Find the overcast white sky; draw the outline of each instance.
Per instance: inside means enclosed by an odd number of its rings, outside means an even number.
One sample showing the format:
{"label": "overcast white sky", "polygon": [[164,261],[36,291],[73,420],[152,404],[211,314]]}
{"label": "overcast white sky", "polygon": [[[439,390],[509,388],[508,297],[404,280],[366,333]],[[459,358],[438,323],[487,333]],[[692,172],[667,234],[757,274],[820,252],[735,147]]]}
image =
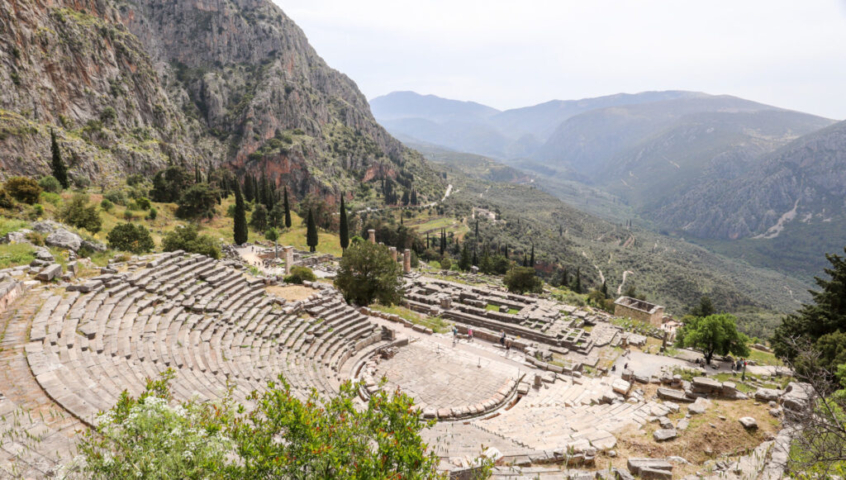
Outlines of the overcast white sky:
{"label": "overcast white sky", "polygon": [[635,1],[561,0],[274,0],[305,32],[314,48],[331,66],[350,76],[369,99],[400,89],[464,100],[472,100],[502,109],[532,105],[554,99],[574,99],[626,92],[678,89],[727,94],[838,119],[846,119],[846,0],[639,0]]}

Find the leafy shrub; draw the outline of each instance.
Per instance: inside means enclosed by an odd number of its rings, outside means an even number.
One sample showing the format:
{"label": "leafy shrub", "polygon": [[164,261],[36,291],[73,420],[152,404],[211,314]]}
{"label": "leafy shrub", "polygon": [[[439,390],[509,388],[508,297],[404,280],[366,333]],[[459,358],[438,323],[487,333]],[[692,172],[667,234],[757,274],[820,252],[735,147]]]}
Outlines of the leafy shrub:
{"label": "leafy shrub", "polygon": [[138,254],[151,251],[155,248],[155,244],[148,229],[141,225],[137,225],[130,223],[126,223],[114,227],[109,233],[107,237],[109,244],[109,248],[116,250],[127,251]]}
{"label": "leafy shrub", "polygon": [[23,203],[31,205],[35,204],[38,200],[42,190],[36,181],[30,178],[22,177],[10,177],[5,183],[4,187],[5,191],[15,199]]}
{"label": "leafy shrub", "polygon": [[139,210],[149,210],[152,206],[150,200],[146,198],[142,197],[140,198],[135,199],[134,203],[134,207]]}
{"label": "leafy shrub", "polygon": [[44,214],[44,209],[42,205],[40,204],[36,204],[32,206],[32,209],[29,215],[31,219],[36,219],[41,218]]}
{"label": "leafy shrub", "polygon": [[114,190],[104,193],[103,197],[111,202],[116,205],[127,206],[127,197],[124,191],[120,190]]}
{"label": "leafy shrub", "polygon": [[108,124],[115,120],[117,116],[116,110],[112,106],[108,106],[101,112],[100,116],[100,120],[104,123]]}
{"label": "leafy shrub", "polygon": [[199,183],[193,185],[186,190],[177,201],[179,206],[176,212],[177,217],[184,219],[208,219],[213,218],[218,197],[217,191],[204,183]]}
{"label": "leafy shrub", "polygon": [[188,226],[171,231],[163,238],[162,245],[164,251],[171,251],[182,250],[189,252],[202,254],[218,260],[221,256],[221,251],[219,242],[210,236],[206,235],[200,235],[197,226],[192,224]]}
{"label": "leafy shrub", "polygon": [[317,280],[316,276],[311,269],[301,266],[295,266],[290,269],[290,275],[285,276],[284,280],[286,283],[297,284],[302,284],[306,281],[310,281],[312,282]]}
{"label": "leafy shrub", "polygon": [[114,203],[109,200],[110,199],[104,198],[101,202],[100,206],[104,211],[109,212],[114,208]]}
{"label": "leafy shrub", "polygon": [[130,221],[134,220],[134,213],[129,209],[128,209],[124,211],[124,219],[128,221]]}
{"label": "leafy shrub", "polygon": [[58,193],[62,191],[62,186],[60,182],[56,178],[52,176],[44,176],[39,180],[38,184],[45,192]]}
{"label": "leafy shrub", "polygon": [[13,199],[11,195],[4,189],[0,189],[0,208],[9,209],[13,208],[15,204]]}
{"label": "leafy shrub", "polygon": [[155,220],[157,217],[157,209],[153,207],[151,207],[147,217],[148,220]]}
{"label": "leafy shrub", "polygon": [[503,280],[504,285],[508,288],[509,292],[521,294],[526,292],[539,293],[542,289],[543,283],[541,279],[537,277],[535,269],[530,267],[515,267],[507,274]]}
{"label": "leafy shrub", "polygon": [[139,174],[132,174],[127,177],[126,182],[128,186],[136,186],[145,183],[145,178],[143,175]]}
{"label": "leafy shrub", "polygon": [[44,234],[35,231],[31,231],[24,236],[28,241],[34,245],[39,246],[44,246],[46,238]]}
{"label": "leafy shrub", "polygon": [[59,213],[59,219],[68,224],[76,227],[85,229],[92,233],[97,233],[101,228],[102,222],[95,204],[88,205],[89,198],[87,194],[77,193],[72,198]]}

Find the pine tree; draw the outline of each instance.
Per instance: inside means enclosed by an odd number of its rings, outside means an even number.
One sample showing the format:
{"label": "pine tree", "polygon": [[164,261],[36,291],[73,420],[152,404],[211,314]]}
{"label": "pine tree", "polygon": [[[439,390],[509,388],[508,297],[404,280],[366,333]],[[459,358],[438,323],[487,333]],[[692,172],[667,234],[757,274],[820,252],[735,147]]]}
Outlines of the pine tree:
{"label": "pine tree", "polygon": [[287,189],[287,186],[285,186],[284,191],[284,222],[286,228],[291,228],[292,223],[291,218],[290,208]]}
{"label": "pine tree", "polygon": [[248,229],[246,217],[246,210],[244,200],[241,193],[240,186],[236,185],[235,194],[236,200],[235,205],[234,228],[234,240],[236,245],[242,245],[248,241]]}
{"label": "pine tree", "polygon": [[52,174],[57,179],[64,189],[66,189],[70,186],[68,177],[67,168],[62,158],[60,149],[54,131],[51,129],[51,141],[52,163]]}
{"label": "pine tree", "polygon": [[347,212],[346,212],[344,195],[342,193],[341,197],[340,212],[340,224],[339,229],[340,245],[343,251],[346,251],[349,245],[349,229],[348,225]]}
{"label": "pine tree", "polygon": [[310,252],[315,252],[319,241],[318,236],[318,232],[315,220],[313,215],[312,210],[309,210],[307,218],[307,244],[310,248]]}

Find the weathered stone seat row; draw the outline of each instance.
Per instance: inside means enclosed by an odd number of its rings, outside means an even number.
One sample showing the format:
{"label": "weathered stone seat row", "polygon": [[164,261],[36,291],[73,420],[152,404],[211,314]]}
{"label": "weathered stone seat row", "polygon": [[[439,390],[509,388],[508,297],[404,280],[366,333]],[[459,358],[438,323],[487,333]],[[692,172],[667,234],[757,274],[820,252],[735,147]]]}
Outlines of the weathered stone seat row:
{"label": "weathered stone seat row", "polygon": [[176,252],[155,257],[133,272],[108,273],[87,282],[93,284],[92,288],[49,297],[34,319],[27,351],[29,366],[42,388],[59,404],[89,424],[98,411],[110,409],[124,390],[138,396],[145,387],[147,378],[155,378],[169,368],[177,371],[173,387],[176,398],[220,399],[232,384],[234,398],[249,406],[248,395],[283,374],[300,397],[314,389],[326,394],[336,391],[341,381],[338,372],[363,337],[373,336],[375,327],[368,319],[325,290],[316,296],[313,307],[324,302],[322,323],[302,318],[282,299],[265,295],[263,280],[253,280],[206,257]]}

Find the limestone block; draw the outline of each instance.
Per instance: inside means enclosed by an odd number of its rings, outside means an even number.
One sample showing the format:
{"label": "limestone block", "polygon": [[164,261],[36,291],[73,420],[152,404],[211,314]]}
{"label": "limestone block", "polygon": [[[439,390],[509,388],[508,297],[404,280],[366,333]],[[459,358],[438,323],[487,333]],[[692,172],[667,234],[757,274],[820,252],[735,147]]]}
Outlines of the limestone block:
{"label": "limestone block", "polygon": [[662,429],[656,430],[653,434],[655,441],[660,442],[671,440],[678,436],[676,429],[668,428],[670,429]]}
{"label": "limestone block", "polygon": [[62,275],[62,266],[59,264],[53,264],[46,267],[40,271],[36,277],[37,280],[48,282]]}
{"label": "limestone block", "polygon": [[746,429],[757,429],[758,427],[757,422],[754,418],[750,417],[743,417],[739,419],[739,421]]}

